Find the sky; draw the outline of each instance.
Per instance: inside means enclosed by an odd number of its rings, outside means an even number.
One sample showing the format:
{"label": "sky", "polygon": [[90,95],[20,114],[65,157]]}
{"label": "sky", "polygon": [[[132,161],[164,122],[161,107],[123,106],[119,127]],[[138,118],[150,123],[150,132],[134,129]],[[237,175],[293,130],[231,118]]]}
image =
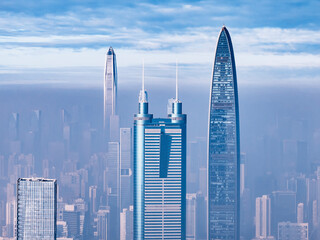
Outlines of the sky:
{"label": "sky", "polygon": [[0,5],[0,85],[25,84],[39,84],[70,87],[102,87],[103,81],[104,56],[110,45],[114,48],[117,55],[119,82],[120,87],[127,88],[140,84],[142,62],[144,58],[146,73],[146,87],[174,85],[175,69],[175,61],[179,61],[179,76],[181,84],[188,86],[209,85],[212,72],[213,59],[217,37],[224,23],[229,29],[234,47],[238,76],[239,87],[254,86],[271,86],[320,87],[320,2],[316,0],[260,0],[193,1],[189,0],[179,1],[127,1],[123,0],[111,1],[73,0],[69,1],[57,0],[42,1],[34,0],[1,0]]}

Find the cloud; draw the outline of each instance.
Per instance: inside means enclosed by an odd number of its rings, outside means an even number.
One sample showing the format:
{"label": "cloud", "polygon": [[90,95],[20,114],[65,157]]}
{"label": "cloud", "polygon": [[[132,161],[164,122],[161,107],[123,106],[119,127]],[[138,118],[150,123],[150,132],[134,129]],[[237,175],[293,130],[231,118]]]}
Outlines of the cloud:
{"label": "cloud", "polygon": [[[234,46],[238,70],[249,68],[256,69],[264,68],[281,69],[294,69],[299,71],[305,68],[320,69],[320,29],[315,21],[315,27],[297,26],[293,27],[283,27],[280,20],[285,16],[275,15],[271,21],[267,21],[268,16],[261,10],[261,19],[256,16],[254,23],[249,20],[258,14],[251,11],[255,7],[273,8],[267,1],[262,1],[258,7],[251,1],[240,2],[236,1],[232,5],[220,2],[204,1],[195,1],[163,2],[155,4],[150,1],[140,3],[94,6],[85,1],[83,5],[69,6],[55,14],[54,8],[47,10],[42,14],[31,14],[27,12],[3,10],[0,15],[0,50],[1,54],[0,63],[1,67],[0,71],[1,79],[16,74],[20,74],[24,71],[41,77],[35,72],[46,69],[50,75],[53,69],[61,74],[54,77],[64,79],[65,68],[80,69],[88,69],[97,79],[96,69],[103,67],[105,52],[110,45],[114,47],[117,54],[119,68],[124,72],[133,71],[134,73],[125,75],[126,81],[131,82],[143,58],[154,72],[166,78],[161,72],[172,66],[177,58],[183,67],[182,71],[186,72],[192,77],[184,76],[191,81],[196,75],[201,79],[207,79],[210,75],[217,36],[222,23],[226,23],[229,28]],[[79,77],[74,70],[68,71],[68,81],[72,82],[72,76]],[[317,4],[313,1],[309,4],[302,3],[303,8],[313,7]],[[277,12],[284,8],[290,2],[286,1],[278,6]],[[295,9],[294,4],[287,12],[291,12]],[[91,78],[89,74],[84,76],[84,80]],[[318,71],[314,71],[315,75],[319,76]],[[313,22],[307,21],[308,26]],[[261,25],[263,21],[268,24]]]}

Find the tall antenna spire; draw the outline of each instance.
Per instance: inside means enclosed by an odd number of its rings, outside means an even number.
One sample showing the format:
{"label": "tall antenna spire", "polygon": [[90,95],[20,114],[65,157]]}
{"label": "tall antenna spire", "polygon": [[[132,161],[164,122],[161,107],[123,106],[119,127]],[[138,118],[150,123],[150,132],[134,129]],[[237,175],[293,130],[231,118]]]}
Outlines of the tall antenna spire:
{"label": "tall antenna spire", "polygon": [[176,59],[176,101],[178,101],[178,62]]}
{"label": "tall antenna spire", "polygon": [[145,85],[144,80],[145,82],[144,75],[144,60],[143,58],[142,67],[142,91],[144,94],[145,88],[144,83]]}
{"label": "tall antenna spire", "polygon": [[146,94],[145,87],[145,80],[144,65],[144,61],[143,59],[142,70],[142,88],[139,95],[139,102],[140,102],[144,103],[148,101],[147,92]]}

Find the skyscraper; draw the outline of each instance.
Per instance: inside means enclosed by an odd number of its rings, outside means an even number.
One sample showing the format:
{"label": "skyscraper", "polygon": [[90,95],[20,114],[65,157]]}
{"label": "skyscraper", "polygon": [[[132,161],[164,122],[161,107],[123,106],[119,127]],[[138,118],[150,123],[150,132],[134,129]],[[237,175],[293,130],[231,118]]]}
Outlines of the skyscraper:
{"label": "skyscraper", "polygon": [[120,235],[120,171],[119,148],[119,142],[108,142],[108,161],[107,165],[108,169],[107,175],[108,187],[107,203],[110,208],[110,219],[112,219],[112,224],[108,224],[108,235],[111,239],[115,240],[119,239]]}
{"label": "skyscraper", "polygon": [[230,34],[224,25],[220,32],[217,43],[211,87],[209,115],[208,152],[208,239],[239,240],[240,200],[240,151],[239,118],[238,95],[235,59]]}
{"label": "skyscraper", "polygon": [[17,182],[17,240],[30,240],[41,239],[52,240],[56,239],[57,201],[57,187],[56,180],[45,179],[41,178],[19,178]]}
{"label": "skyscraper", "polygon": [[105,140],[109,141],[117,141],[119,136],[119,118],[117,114],[117,81],[118,83],[117,74],[117,70],[116,55],[112,47],[110,47],[105,56],[104,82],[104,124],[103,122],[104,130],[104,134]]}
{"label": "skyscraper", "polygon": [[193,193],[194,194],[190,194],[190,193],[186,195],[186,240],[195,240],[196,238],[196,224],[197,226],[196,217],[196,206],[197,194]]}
{"label": "skyscraper", "polygon": [[132,186],[133,188],[132,179],[132,133],[131,128],[121,128],[120,131],[120,195],[121,193],[120,202],[120,211],[121,211],[125,208],[129,209],[129,208],[132,204],[132,192],[133,194]]}
{"label": "skyscraper", "polygon": [[185,239],[186,194],[186,115],[182,113],[182,104],[178,99],[177,93],[172,108],[172,113],[166,118],[153,118],[153,115],[148,113],[148,106],[147,93],[144,89],[144,83],[139,98],[139,113],[135,115],[134,120],[134,240],[155,239]]}
{"label": "skyscraper", "polygon": [[124,208],[121,213],[120,216],[120,240],[132,240],[133,238],[133,206],[130,206],[129,209]]}
{"label": "skyscraper", "polygon": [[271,233],[271,202],[270,198],[266,195],[264,195],[261,197],[256,198],[256,214],[255,218],[256,232],[256,239],[267,239],[267,237],[270,237]]}

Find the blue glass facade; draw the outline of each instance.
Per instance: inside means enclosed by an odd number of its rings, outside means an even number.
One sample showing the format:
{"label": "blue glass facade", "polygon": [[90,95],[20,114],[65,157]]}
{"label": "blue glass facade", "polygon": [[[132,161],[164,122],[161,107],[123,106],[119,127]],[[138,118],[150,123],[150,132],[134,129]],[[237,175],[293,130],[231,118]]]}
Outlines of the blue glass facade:
{"label": "blue glass facade", "polygon": [[[117,68],[116,55],[113,48],[111,46],[105,55],[104,81],[104,126],[105,136],[109,141],[111,137],[112,139],[112,135],[117,134],[112,132],[113,128],[116,123],[112,122],[113,118],[117,113],[117,87],[118,83],[117,74]],[[119,128],[114,130],[118,132]],[[117,119],[113,120],[117,122]]]}
{"label": "blue glass facade", "polygon": [[139,112],[134,118],[134,240],[153,239],[185,239],[186,177],[186,115],[182,113],[182,103],[178,101],[173,102],[172,113],[166,118],[155,119],[152,114],[148,114],[148,105],[146,97],[146,92],[142,91],[140,95]]}
{"label": "blue glass facade", "polygon": [[57,189],[56,180],[51,180],[39,178],[19,178],[17,184],[17,240],[55,240],[56,238],[57,200]]}
{"label": "blue glass facade", "polygon": [[237,88],[236,67],[231,39],[227,28],[223,27],[220,33],[217,44],[213,72],[210,101],[209,118],[208,157],[208,239],[213,240],[238,240],[240,231],[239,226],[240,216],[240,156],[239,121],[238,93]]}

